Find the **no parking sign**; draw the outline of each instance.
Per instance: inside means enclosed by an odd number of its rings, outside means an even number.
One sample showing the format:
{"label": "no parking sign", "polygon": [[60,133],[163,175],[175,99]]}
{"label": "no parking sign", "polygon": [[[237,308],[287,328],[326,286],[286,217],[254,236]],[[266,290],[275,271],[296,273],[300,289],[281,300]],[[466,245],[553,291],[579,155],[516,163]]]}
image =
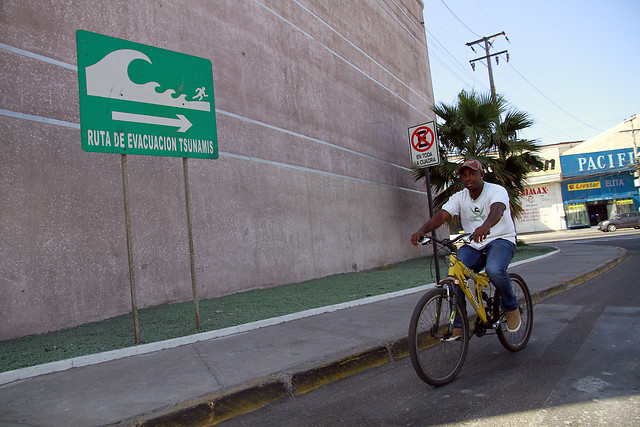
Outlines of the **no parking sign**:
{"label": "no parking sign", "polygon": [[440,164],[439,146],[436,131],[435,123],[433,121],[411,127],[408,130],[410,151],[411,163],[412,167],[424,168]]}

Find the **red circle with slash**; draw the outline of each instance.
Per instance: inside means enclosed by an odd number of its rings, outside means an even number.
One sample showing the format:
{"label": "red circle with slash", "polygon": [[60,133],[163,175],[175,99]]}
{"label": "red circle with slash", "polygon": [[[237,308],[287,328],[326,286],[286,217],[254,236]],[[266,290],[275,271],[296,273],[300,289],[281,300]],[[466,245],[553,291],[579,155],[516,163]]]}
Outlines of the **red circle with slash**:
{"label": "red circle with slash", "polygon": [[424,126],[416,129],[413,133],[411,140],[412,147],[419,152],[424,152],[430,149],[434,142],[435,136],[433,132],[429,127]]}

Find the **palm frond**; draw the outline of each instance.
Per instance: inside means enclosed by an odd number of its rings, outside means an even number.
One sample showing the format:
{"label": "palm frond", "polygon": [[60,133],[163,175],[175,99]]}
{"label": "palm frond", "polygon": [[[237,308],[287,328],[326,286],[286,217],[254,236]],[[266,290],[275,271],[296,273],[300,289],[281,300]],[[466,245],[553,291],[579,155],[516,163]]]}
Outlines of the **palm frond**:
{"label": "palm frond", "polygon": [[[440,103],[432,108],[438,119],[437,127],[440,140],[441,164],[429,169],[431,184],[438,194],[434,198],[434,208],[440,209],[450,196],[463,188],[457,173],[458,165],[467,159],[477,159],[485,165],[485,181],[502,185],[509,193],[512,215],[517,216],[522,210],[520,196],[524,188],[527,176],[530,172],[543,167],[542,161],[536,154],[539,149],[533,141],[519,138],[518,133],[534,124],[528,114],[511,107],[502,95],[481,94],[463,90],[458,95],[455,104]],[[425,178],[426,169],[413,169],[413,178],[417,181]],[[449,158],[449,154],[453,154],[455,162]]]}

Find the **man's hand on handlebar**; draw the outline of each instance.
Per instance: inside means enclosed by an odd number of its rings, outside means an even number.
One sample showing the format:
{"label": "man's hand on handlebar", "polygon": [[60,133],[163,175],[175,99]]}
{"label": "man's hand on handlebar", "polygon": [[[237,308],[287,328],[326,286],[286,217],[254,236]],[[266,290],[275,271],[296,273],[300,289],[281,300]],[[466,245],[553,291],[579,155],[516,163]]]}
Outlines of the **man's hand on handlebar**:
{"label": "man's hand on handlebar", "polygon": [[419,231],[411,235],[411,242],[414,247],[418,246],[418,241],[423,239],[425,235],[427,234],[421,231]]}
{"label": "man's hand on handlebar", "polygon": [[483,241],[490,233],[490,227],[483,225],[481,225],[474,231],[472,237],[474,242],[479,243],[483,242]]}

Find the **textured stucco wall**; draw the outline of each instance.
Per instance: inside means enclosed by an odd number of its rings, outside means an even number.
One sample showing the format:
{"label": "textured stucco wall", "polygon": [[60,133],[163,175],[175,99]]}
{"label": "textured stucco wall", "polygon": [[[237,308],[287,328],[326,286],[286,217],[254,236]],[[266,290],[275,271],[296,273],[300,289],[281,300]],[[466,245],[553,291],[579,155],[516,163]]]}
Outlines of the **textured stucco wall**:
{"label": "textured stucco wall", "polygon": [[[120,155],[83,152],[80,141],[75,31],[81,29],[210,59],[213,67],[220,158],[216,160],[188,160],[198,292],[204,298],[377,266],[418,256],[429,249],[411,249],[407,237],[423,222],[427,208],[423,184],[414,183],[408,170],[407,127],[432,119],[433,98],[422,15],[422,2],[415,0],[356,1],[192,0],[39,1],[5,0],[0,4],[0,287],[0,339],[59,329],[126,313],[131,311]],[[191,283],[182,159],[131,155],[127,158],[137,302],[139,307],[191,300]]]}

